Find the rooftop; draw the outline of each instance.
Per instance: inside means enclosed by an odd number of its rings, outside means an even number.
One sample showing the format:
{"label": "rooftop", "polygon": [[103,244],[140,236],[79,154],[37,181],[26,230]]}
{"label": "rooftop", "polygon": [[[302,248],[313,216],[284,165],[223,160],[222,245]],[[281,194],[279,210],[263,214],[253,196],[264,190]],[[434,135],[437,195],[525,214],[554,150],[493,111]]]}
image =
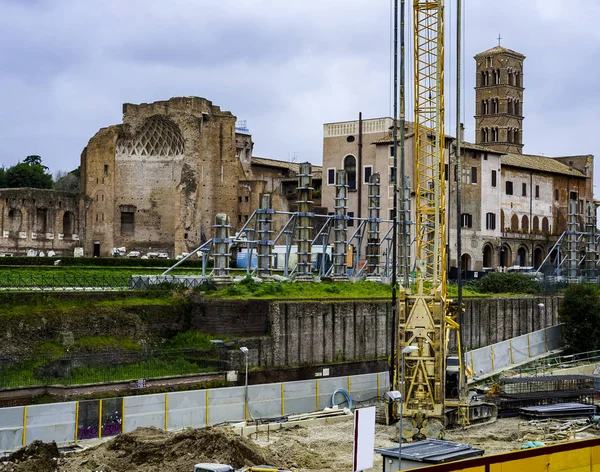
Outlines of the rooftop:
{"label": "rooftop", "polygon": [[510,49],[500,46],[496,46],[492,48],[478,54],[473,57],[478,58],[483,56],[487,56],[501,54],[509,54],[520,58],[525,59],[526,56],[520,53]]}
{"label": "rooftop", "polygon": [[586,175],[580,171],[570,167],[557,160],[554,158],[536,155],[520,154],[506,154],[501,156],[502,165],[528,169],[582,178],[586,178]]}
{"label": "rooftop", "polygon": [[[254,155],[251,159],[251,164],[256,165],[286,169],[290,170],[294,172],[299,172],[300,163],[291,162],[287,161],[283,161],[272,159],[260,157],[254,157]],[[312,165],[313,174],[318,172],[322,172],[322,166]]]}

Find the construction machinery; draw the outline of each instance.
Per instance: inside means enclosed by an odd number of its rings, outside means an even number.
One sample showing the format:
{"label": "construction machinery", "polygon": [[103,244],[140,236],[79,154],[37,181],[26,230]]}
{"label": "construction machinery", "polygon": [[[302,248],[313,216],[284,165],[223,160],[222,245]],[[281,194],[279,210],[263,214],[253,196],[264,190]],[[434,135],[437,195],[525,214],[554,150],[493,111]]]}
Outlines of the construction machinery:
{"label": "construction machinery", "polygon": [[[459,400],[447,403],[445,389],[449,330],[458,330],[457,316],[462,307],[451,305],[447,295],[446,212],[444,105],[444,1],[413,1],[414,110],[414,199],[415,259],[416,279],[413,284],[405,280],[397,298],[397,332],[393,385],[402,395],[402,405],[395,413],[402,422],[401,433],[405,439],[440,438],[449,420],[465,426],[476,419],[492,420],[496,414],[495,405],[467,403],[465,381]],[[459,335],[459,348],[459,369],[464,372]]]}

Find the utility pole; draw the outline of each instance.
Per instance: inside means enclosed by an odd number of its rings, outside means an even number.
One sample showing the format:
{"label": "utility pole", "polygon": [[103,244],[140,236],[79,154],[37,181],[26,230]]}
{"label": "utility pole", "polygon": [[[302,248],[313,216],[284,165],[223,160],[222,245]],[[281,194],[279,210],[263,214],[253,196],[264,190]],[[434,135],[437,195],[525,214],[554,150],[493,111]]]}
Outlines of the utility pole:
{"label": "utility pole", "polygon": [[[462,270],[462,255],[461,232],[462,219],[461,190],[462,173],[461,150],[461,134],[462,130],[460,113],[461,111],[461,63],[462,57],[461,53],[462,17],[462,0],[457,0],[457,70],[456,93],[457,98],[456,115],[456,197],[457,200],[456,205],[457,210],[456,219],[457,226],[456,230],[457,244],[457,250],[456,257],[458,268],[458,320],[459,328],[457,333],[458,337],[459,359],[459,404],[466,404],[467,394],[467,388],[464,361],[464,350],[462,334],[463,330]],[[463,420],[468,420],[468,415]],[[459,423],[461,419],[459,414]]]}
{"label": "utility pole", "polygon": [[397,207],[398,196],[397,159],[398,138],[397,133],[398,127],[397,123],[398,107],[397,101],[398,91],[398,0],[394,0],[394,7],[393,11],[394,19],[394,44],[393,49],[394,59],[393,63],[394,67],[393,82],[393,107],[394,111],[393,126],[393,147],[394,191],[392,223],[392,296],[392,321],[390,355],[390,366],[389,375],[390,385],[396,385],[395,373],[397,328],[397,246],[398,237],[397,224],[398,205]]}
{"label": "utility pole", "polygon": [[409,262],[410,258],[410,248],[408,232],[407,216],[407,198],[406,179],[405,156],[405,120],[406,116],[405,103],[405,0],[401,0],[401,9],[400,32],[401,36],[400,53],[400,148],[400,182],[401,202],[400,207],[401,215],[401,231],[402,237],[401,258],[402,278],[405,289],[410,290],[410,266]]}

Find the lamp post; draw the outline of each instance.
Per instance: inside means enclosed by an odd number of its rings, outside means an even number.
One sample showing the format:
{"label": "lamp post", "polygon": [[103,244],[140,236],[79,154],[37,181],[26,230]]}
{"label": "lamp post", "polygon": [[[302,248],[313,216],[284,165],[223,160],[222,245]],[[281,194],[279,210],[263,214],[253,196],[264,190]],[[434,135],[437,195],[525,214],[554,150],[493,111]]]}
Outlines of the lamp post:
{"label": "lamp post", "polygon": [[398,462],[398,470],[402,470],[401,463],[402,459],[401,456],[401,452],[403,437],[403,405],[405,397],[404,371],[405,369],[405,355],[418,350],[418,346],[410,345],[405,347],[401,351],[401,387],[400,389],[402,396],[400,403],[399,437]]}
{"label": "lamp post", "polygon": [[244,404],[244,415],[246,422],[248,418],[248,353],[249,351],[247,347],[240,347],[240,351],[242,351],[244,355],[245,359],[245,381]]}

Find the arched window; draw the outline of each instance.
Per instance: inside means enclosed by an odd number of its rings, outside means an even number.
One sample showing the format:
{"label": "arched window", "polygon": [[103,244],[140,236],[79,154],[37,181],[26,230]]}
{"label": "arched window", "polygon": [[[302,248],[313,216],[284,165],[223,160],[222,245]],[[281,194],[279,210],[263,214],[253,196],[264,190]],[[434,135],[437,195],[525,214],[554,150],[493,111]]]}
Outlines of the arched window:
{"label": "arched window", "polygon": [[547,217],[544,217],[542,220],[542,232],[546,234],[547,233],[549,233],[549,221]]}
{"label": "arched window", "polygon": [[7,230],[17,232],[21,231],[22,219],[22,212],[18,209],[11,208],[8,213],[8,225]]}
{"label": "arched window", "polygon": [[486,268],[492,267],[492,247],[490,244],[486,244],[483,249],[483,267]]}
{"label": "arched window", "polygon": [[64,213],[63,218],[63,224],[62,231],[64,235],[72,235],[74,232],[74,226],[75,220],[74,216],[72,212],[68,211]]}
{"label": "arched window", "polygon": [[461,268],[463,271],[467,271],[471,270],[471,257],[470,255],[466,253],[462,255],[461,260]]}
{"label": "arched window", "polygon": [[528,258],[527,249],[523,247],[518,248],[517,257],[517,264],[521,267],[528,267],[528,262],[527,264]]}
{"label": "arched window", "polygon": [[536,269],[540,267],[543,261],[543,250],[539,247],[537,247],[534,252],[534,266]]}
{"label": "arched window", "polygon": [[501,226],[500,228],[503,233],[506,229],[506,222],[505,213],[502,209],[501,212]]}
{"label": "arched window", "polygon": [[511,265],[512,256],[511,251],[509,246],[504,245],[500,247],[499,252],[500,267],[507,267]]}
{"label": "arched window", "polygon": [[343,165],[347,175],[347,179],[348,185],[349,190],[356,190],[357,186],[356,177],[356,158],[352,155],[347,155],[344,159],[344,163]]}
{"label": "arched window", "polygon": [[533,225],[532,227],[533,231],[539,231],[539,220],[538,216],[534,216],[533,221]]}
{"label": "arched window", "polygon": [[518,231],[519,227],[519,219],[517,215],[515,214],[513,214],[511,218],[511,230],[514,231]]}
{"label": "arched window", "polygon": [[35,231],[38,233],[46,233],[47,229],[48,210],[45,208],[37,208],[36,210]]}
{"label": "arched window", "polygon": [[521,229],[524,231],[529,231],[529,220],[527,215],[524,215],[522,218],[522,224]]}

